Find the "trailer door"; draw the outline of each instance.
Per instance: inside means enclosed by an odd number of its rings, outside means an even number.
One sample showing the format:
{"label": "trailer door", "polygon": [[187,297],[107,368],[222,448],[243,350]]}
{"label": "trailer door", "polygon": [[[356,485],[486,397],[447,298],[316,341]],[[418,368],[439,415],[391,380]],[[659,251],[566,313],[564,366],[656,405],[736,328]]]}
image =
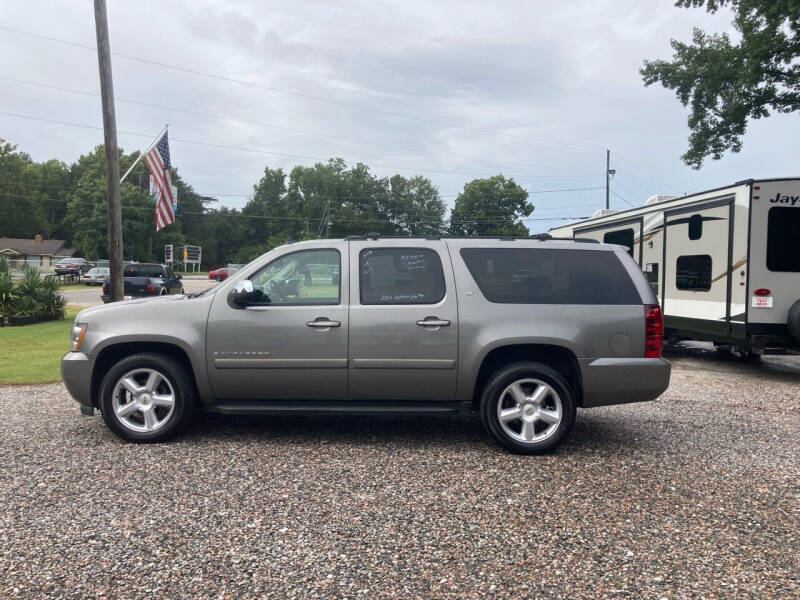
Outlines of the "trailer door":
{"label": "trailer door", "polygon": [[729,276],[733,238],[733,196],[665,212],[662,308],[665,316],[665,327],[706,335],[728,335],[730,331],[730,312],[731,280]]}
{"label": "trailer door", "polygon": [[788,180],[759,181],[753,189],[750,232],[750,262],[747,299],[747,334],[778,337],[783,336],[793,344],[800,340],[789,340],[788,315],[790,307],[800,299],[800,179]]}

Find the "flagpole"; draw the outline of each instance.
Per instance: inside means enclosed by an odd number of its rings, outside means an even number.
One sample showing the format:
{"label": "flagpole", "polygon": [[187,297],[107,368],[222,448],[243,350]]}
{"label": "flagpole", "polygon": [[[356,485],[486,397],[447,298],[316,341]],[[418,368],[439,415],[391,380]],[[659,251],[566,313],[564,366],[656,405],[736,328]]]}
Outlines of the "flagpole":
{"label": "flagpole", "polygon": [[166,124],[162,131],[157,135],[153,142],[149,145],[145,151],[141,153],[130,167],[120,179],[120,184],[124,181],[128,175],[138,163],[158,142],[167,130],[169,125],[170,124]]}

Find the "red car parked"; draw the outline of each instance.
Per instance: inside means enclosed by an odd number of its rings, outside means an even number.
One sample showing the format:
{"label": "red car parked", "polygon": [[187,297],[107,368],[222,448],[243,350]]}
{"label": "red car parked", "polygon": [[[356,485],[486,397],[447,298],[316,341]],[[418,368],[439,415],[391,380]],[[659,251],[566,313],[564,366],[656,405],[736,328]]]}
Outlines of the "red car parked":
{"label": "red car parked", "polygon": [[225,279],[234,272],[234,271],[226,267],[222,267],[211,271],[209,271],[208,277],[213,280],[220,281],[226,280]]}

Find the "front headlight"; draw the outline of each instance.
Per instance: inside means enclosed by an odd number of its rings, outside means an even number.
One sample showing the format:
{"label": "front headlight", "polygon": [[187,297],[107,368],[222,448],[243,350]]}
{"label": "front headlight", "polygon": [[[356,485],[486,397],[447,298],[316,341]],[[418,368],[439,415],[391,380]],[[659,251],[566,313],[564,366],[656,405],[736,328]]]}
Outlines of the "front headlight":
{"label": "front headlight", "polygon": [[72,345],[71,347],[72,351],[79,351],[83,342],[84,338],[87,328],[87,324],[82,324],[74,323],[71,331]]}

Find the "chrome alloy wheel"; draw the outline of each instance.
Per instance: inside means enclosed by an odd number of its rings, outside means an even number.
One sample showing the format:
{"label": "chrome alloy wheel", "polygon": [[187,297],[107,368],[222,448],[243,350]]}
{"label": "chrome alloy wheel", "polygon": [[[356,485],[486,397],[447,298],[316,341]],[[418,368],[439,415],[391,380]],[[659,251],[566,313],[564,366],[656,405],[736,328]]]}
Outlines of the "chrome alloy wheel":
{"label": "chrome alloy wheel", "polygon": [[514,440],[525,443],[539,442],[545,440],[555,433],[563,418],[562,402],[554,388],[539,379],[526,378],[517,380],[506,387],[499,396],[497,403],[497,415],[503,431]]}
{"label": "chrome alloy wheel", "polygon": [[175,407],[175,393],[171,384],[163,374],[151,368],[140,368],[128,372],[118,380],[113,390],[112,405],[115,414],[120,423],[129,430],[137,432],[153,432],[162,427],[172,415]]}

